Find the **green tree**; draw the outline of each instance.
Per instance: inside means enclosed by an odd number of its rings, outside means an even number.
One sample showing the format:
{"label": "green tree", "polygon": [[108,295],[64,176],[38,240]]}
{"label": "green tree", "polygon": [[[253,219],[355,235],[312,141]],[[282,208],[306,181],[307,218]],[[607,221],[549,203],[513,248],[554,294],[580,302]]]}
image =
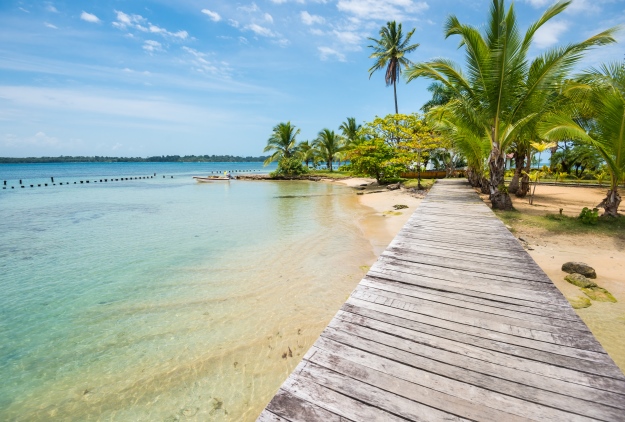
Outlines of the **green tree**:
{"label": "green tree", "polygon": [[339,128],[346,142],[346,146],[351,146],[358,143],[361,139],[359,135],[359,132],[361,128],[361,124],[357,124],[356,119],[352,117],[348,117],[347,120],[340,125]]}
{"label": "green tree", "polygon": [[313,143],[319,155],[327,164],[330,171],[333,171],[333,162],[337,154],[343,150],[344,145],[340,136],[333,131],[325,128],[319,132],[317,139]]}
{"label": "green tree", "polygon": [[297,145],[297,151],[299,152],[301,161],[305,162],[306,167],[309,168],[309,162],[313,161],[314,153],[314,149],[312,145],[311,145],[309,141],[304,141]]}
{"label": "green tree", "polygon": [[427,89],[431,94],[432,98],[428,101],[421,107],[421,111],[426,113],[432,109],[433,107],[445,105],[446,104],[453,99],[454,94],[453,90],[446,85],[439,82],[434,82],[429,85]]}
{"label": "green tree", "polygon": [[615,29],[607,30],[584,41],[550,49],[531,60],[528,55],[535,33],[545,24],[565,10],[571,1],[560,1],[550,6],[536,22],[530,25],[523,36],[520,32],[513,4],[505,11],[504,0],[492,0],[489,18],[483,34],[477,28],[460,22],[456,16],[449,16],[445,26],[445,36],[459,35],[466,54],[466,76],[458,65],[446,59],[438,59],[414,65],[407,71],[408,81],[424,77],[440,82],[454,92],[454,99],[442,107],[456,116],[448,122],[462,127],[461,132],[473,132],[476,137],[488,139],[490,150],[488,161],[490,198],[494,209],[512,209],[512,203],[504,184],[505,154],[507,149],[526,126],[532,124],[554,109],[554,91],[572,68],[589,48],[615,42],[613,35]]}
{"label": "green tree", "polygon": [[264,152],[274,151],[274,153],[265,160],[264,164],[265,166],[274,161],[278,161],[283,158],[290,158],[297,152],[296,143],[296,136],[300,133],[300,129],[298,129],[293,125],[289,122],[277,124],[273,129],[272,134],[268,140]]}
{"label": "green tree", "polygon": [[357,174],[374,177],[378,183],[382,183],[385,179],[396,178],[404,168],[392,161],[395,156],[395,150],[380,138],[370,138],[363,141],[347,152],[347,157],[350,161],[352,170]]}
{"label": "green tree", "polygon": [[625,171],[625,68],[622,63],[603,64],[599,69],[591,69],[579,77],[577,81],[569,83],[565,89],[564,94],[573,100],[577,111],[573,116],[569,114],[554,114],[541,125],[545,137],[554,140],[571,139],[580,141],[594,148],[604,159],[610,175],[610,189],[602,202],[599,206],[605,209],[604,216],[618,216],[618,209],[621,199],[617,189]]}
{"label": "green tree", "polygon": [[395,105],[395,113],[398,113],[397,95],[396,84],[402,72],[402,67],[406,68],[413,63],[408,59],[405,56],[418,48],[420,44],[415,44],[409,45],[410,39],[416,29],[412,29],[405,37],[402,31],[402,23],[397,24],[395,21],[390,21],[380,29],[379,33],[380,39],[368,38],[376,44],[368,46],[375,51],[368,58],[375,58],[375,63],[369,70],[369,78],[377,71],[386,68],[385,81],[387,86],[393,85]]}

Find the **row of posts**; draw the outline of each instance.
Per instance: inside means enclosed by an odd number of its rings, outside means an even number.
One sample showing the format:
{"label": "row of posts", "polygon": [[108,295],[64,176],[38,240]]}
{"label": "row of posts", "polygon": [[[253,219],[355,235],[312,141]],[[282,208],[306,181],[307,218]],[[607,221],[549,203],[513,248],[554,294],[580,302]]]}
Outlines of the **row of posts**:
{"label": "row of posts", "polygon": [[[156,177],[156,173],[152,176],[145,176],[124,178],[120,178],[110,179],[111,182],[116,181],[132,180],[149,179]],[[257,170],[227,170],[232,173],[235,172],[248,172],[259,171]],[[22,189],[29,185],[23,185],[22,179],[20,179],[19,184]],[[6,179],[3,182],[3,190],[8,188]],[[50,177],[52,186],[56,186],[56,183],[54,181],[54,177]],[[104,183],[109,181],[109,179],[99,179],[99,183]],[[85,181],[81,180],[78,182],[81,184],[86,183],[90,183],[89,179]],[[71,182],[60,182],[59,185],[67,185],[71,184]],[[221,173],[221,171],[211,171],[211,173]],[[49,183],[44,183],[43,186],[47,187]],[[43,184],[37,184],[36,187],[41,187]],[[33,184],[29,184],[31,188],[36,186]],[[15,188],[14,186],[10,186],[11,190]],[[92,183],[98,183],[98,180],[96,180]],[[162,178],[167,178],[164,174]],[[77,182],[73,182],[73,184],[78,184]],[[169,177],[173,179],[173,175]]]}

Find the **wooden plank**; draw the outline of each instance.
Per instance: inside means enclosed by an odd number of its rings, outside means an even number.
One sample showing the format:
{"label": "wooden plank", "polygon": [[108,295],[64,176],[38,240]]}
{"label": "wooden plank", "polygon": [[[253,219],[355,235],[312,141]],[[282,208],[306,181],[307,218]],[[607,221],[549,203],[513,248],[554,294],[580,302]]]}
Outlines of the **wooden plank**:
{"label": "wooden plank", "polygon": [[[293,395],[281,388],[268,405],[266,409],[271,412],[271,416],[280,415],[287,419],[278,419],[281,420],[287,420],[293,422],[317,422],[342,422],[342,417]],[[266,419],[271,422],[274,419]]]}
{"label": "wooden plank", "polygon": [[[539,306],[534,307],[524,304],[511,303],[510,301],[504,301],[492,295],[484,296],[476,296],[473,292],[463,289],[442,289],[437,285],[433,288],[428,288],[433,284],[427,285],[409,283],[378,276],[378,274],[368,273],[362,281],[375,283],[379,285],[392,286],[408,291],[412,295],[418,295],[426,299],[436,301],[443,300],[447,303],[470,307],[474,305],[484,305],[490,307],[538,316],[553,319],[558,319],[569,323],[578,329],[588,331],[587,326],[574,314],[559,312]],[[457,290],[463,290],[461,293]]]}
{"label": "wooden plank", "polygon": [[[333,319],[328,327],[374,341],[378,342],[431,359],[522,384],[558,393],[568,388],[571,396],[581,399],[600,403],[617,408],[625,402],[625,395],[598,389],[592,381],[594,377],[578,372],[556,367],[543,363],[482,349],[473,345],[443,339],[424,333],[418,332],[369,319],[357,318],[354,314],[342,313]],[[623,387],[623,383],[615,380],[612,384],[613,388]]]}
{"label": "wooden plank", "polygon": [[588,333],[587,327],[581,324],[574,324],[567,320],[561,320],[557,318],[547,318],[530,314],[526,312],[515,311],[444,298],[408,289],[366,279],[359,284],[358,290],[402,300],[426,307],[430,307],[438,311],[448,311],[458,315],[458,317],[473,316],[525,328],[537,329],[554,333],[577,335],[579,331],[583,331],[583,335]]}
{"label": "wooden plank", "polygon": [[[279,416],[273,413],[266,409],[258,416],[257,421],[260,422],[289,422],[289,420]],[[308,419],[311,420],[313,419]]]}
{"label": "wooden plank", "polygon": [[563,296],[515,238],[462,180],[445,180],[438,182],[360,283],[259,417],[263,421],[471,420],[625,420],[625,377],[572,309]]}
{"label": "wooden plank", "polygon": [[[443,339],[447,339],[462,345],[470,344],[488,351],[498,352],[512,356],[544,363],[552,366],[556,372],[558,368],[569,369],[576,372],[581,372],[585,374],[597,375],[597,377],[589,381],[591,386],[598,388],[616,392],[625,391],[625,383],[619,370],[615,367],[610,359],[606,359],[602,362],[585,360],[549,351],[538,350],[530,347],[493,340],[467,333],[463,331],[457,331],[407,319],[389,313],[385,313],[345,303],[340,312],[347,313],[409,329],[418,333],[426,333]],[[616,384],[607,378],[612,378],[618,380]]]}
{"label": "wooden plank", "polygon": [[414,401],[409,405],[429,420],[437,420],[445,417],[436,409],[449,409],[451,405],[456,416],[473,420],[501,420],[512,421],[520,419],[515,415],[475,404],[470,401],[437,391],[406,380],[395,377],[386,373],[357,363],[313,346],[315,353],[310,357],[310,362],[332,370],[348,378],[364,382]]}
{"label": "wooden plank", "polygon": [[407,380],[455,397],[480,403],[487,407],[507,412],[522,417],[537,420],[587,420],[587,418],[531,402],[507,395],[469,383],[464,382],[422,369],[420,361],[416,361],[407,353],[388,348],[386,357],[331,340],[321,336],[315,344],[316,347],[358,363],[381,371],[401,379]]}
{"label": "wooden plank", "polygon": [[593,362],[603,362],[609,365],[613,363],[606,353],[588,351],[563,345],[556,344],[484,329],[480,327],[457,323],[409,311],[398,307],[382,305],[352,297],[351,296],[345,304],[357,306],[384,313],[401,317],[410,320],[462,333],[470,334],[478,337],[508,344],[509,345],[526,347],[526,348],[568,356]]}

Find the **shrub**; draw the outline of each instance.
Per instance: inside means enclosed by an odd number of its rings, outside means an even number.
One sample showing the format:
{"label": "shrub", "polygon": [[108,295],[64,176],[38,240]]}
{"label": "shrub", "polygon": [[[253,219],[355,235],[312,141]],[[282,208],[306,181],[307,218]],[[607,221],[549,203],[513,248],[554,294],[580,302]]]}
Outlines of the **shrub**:
{"label": "shrub", "polygon": [[583,224],[593,225],[597,224],[598,218],[598,210],[599,209],[595,208],[591,210],[587,207],[584,207],[581,212],[579,216],[579,218]]}
{"label": "shrub", "polygon": [[271,177],[279,176],[288,177],[297,176],[308,173],[308,169],[305,167],[300,159],[295,157],[290,157],[288,158],[284,157],[278,163],[277,170],[271,173]]}

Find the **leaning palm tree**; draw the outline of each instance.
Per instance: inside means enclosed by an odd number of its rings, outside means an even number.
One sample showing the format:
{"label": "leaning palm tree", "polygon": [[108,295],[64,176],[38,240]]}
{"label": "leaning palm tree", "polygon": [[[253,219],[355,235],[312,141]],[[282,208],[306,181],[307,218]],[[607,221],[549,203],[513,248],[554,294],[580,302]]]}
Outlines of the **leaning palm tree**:
{"label": "leaning palm tree", "polygon": [[264,164],[265,166],[274,161],[278,161],[282,158],[291,158],[296,152],[296,136],[300,133],[300,129],[298,129],[293,125],[289,122],[277,124],[273,129],[272,136],[267,140],[267,145],[264,149],[264,152],[273,151],[275,152],[265,160]]}
{"label": "leaning palm tree", "polygon": [[506,12],[503,0],[492,0],[489,19],[482,34],[478,28],[461,23],[455,15],[448,18],[445,27],[446,36],[458,35],[466,52],[467,75],[463,73],[459,66],[446,59],[438,59],[414,65],[407,71],[408,81],[424,77],[440,82],[454,92],[454,100],[443,106],[456,117],[454,123],[463,126],[463,131],[472,131],[474,136],[486,138],[491,146],[488,162],[490,199],[494,209],[512,209],[512,202],[504,184],[505,156],[506,150],[525,128],[555,109],[553,93],[572,68],[582,57],[584,52],[593,47],[615,42],[613,35],[616,29],[609,29],[582,42],[551,49],[531,60],[528,53],[537,30],[568,7],[571,1],[559,1],[548,8],[538,20],[529,27],[524,35],[520,33],[513,3]]}
{"label": "leaning palm tree", "polygon": [[336,155],[342,151],[344,147],[341,137],[333,131],[326,128],[320,131],[317,138],[313,144],[317,150],[319,155],[327,164],[330,171],[333,171],[332,164]]}
{"label": "leaning palm tree", "polygon": [[553,114],[541,126],[545,137],[552,140],[574,139],[582,142],[596,149],[605,161],[610,175],[610,189],[602,202],[599,206],[605,209],[604,216],[618,216],[618,209],[621,199],[617,189],[625,171],[625,68],[621,62],[603,65],[598,69],[592,69],[584,74],[575,82],[569,83],[563,93],[573,100],[576,105],[577,112],[572,115]]}
{"label": "leaning palm tree", "polygon": [[386,26],[381,28],[379,34],[381,39],[368,38],[376,44],[370,46],[374,51],[369,58],[374,58],[376,63],[369,69],[370,79],[373,73],[386,67],[385,81],[387,86],[393,85],[395,105],[395,113],[398,114],[396,83],[402,71],[402,66],[406,68],[413,63],[404,56],[412,52],[418,48],[420,44],[415,44],[409,45],[410,39],[416,29],[412,29],[404,38],[402,31],[402,23],[391,22],[387,22]]}

